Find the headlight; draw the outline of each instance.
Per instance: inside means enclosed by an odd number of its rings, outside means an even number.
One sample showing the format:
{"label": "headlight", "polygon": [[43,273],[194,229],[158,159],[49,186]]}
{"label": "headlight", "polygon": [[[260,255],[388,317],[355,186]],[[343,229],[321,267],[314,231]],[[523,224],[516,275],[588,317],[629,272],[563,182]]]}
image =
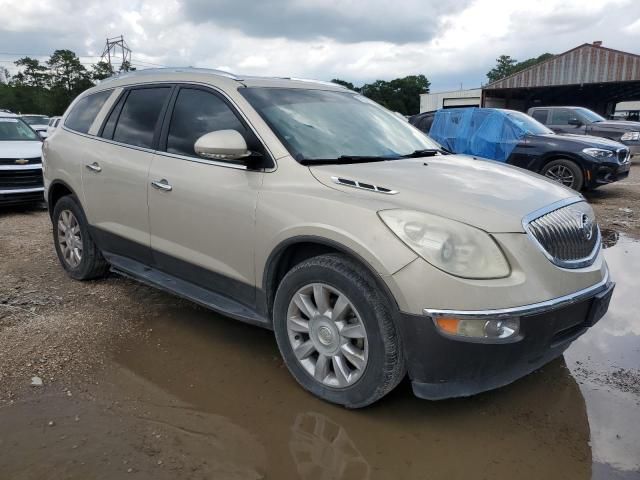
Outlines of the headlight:
{"label": "headlight", "polygon": [[630,132],[627,132],[622,135],[621,140],[623,141],[627,141],[636,140],[634,141],[640,140],[640,132],[634,131]]}
{"label": "headlight", "polygon": [[599,159],[603,159],[610,158],[614,156],[614,152],[610,150],[597,148],[586,148],[582,150],[582,152],[594,158]]}
{"label": "headlight", "polygon": [[379,212],[380,218],[406,245],[432,265],[450,274],[465,278],[482,279],[502,278],[510,275],[510,267],[501,250],[492,238],[484,231],[459,222],[422,212],[407,210],[385,210]]}

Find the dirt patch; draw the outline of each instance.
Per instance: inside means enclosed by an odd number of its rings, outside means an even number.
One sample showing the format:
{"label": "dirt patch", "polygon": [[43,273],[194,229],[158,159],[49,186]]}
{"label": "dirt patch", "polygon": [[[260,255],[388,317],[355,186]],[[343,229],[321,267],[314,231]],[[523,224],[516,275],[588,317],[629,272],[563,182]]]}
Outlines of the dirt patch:
{"label": "dirt patch", "polygon": [[631,167],[629,178],[584,194],[596,212],[597,220],[604,231],[622,232],[640,240],[640,159],[636,156]]}
{"label": "dirt patch", "polygon": [[51,240],[51,226],[47,213],[41,210],[0,212],[0,316],[0,403],[12,401],[18,391],[30,388],[32,377],[39,377],[45,384],[56,382],[66,385],[73,378],[83,378],[97,366],[103,363],[105,354],[112,343],[132,335],[145,335],[144,319],[155,313],[150,307],[159,303],[177,304],[180,300],[134,282],[114,276],[99,281],[77,282],[70,279],[59,266]]}

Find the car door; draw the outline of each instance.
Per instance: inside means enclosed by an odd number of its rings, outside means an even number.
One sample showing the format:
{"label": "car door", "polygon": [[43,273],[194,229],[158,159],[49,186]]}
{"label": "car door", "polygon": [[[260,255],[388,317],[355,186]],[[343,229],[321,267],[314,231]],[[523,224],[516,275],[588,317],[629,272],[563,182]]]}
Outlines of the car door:
{"label": "car door", "polygon": [[585,134],[586,130],[586,124],[578,115],[574,110],[563,108],[552,108],[548,127],[557,133],[581,134]]}
{"label": "car door", "polygon": [[171,96],[172,86],[147,87],[124,90],[108,115],[104,124],[98,133],[98,141],[93,142],[91,153],[87,155],[82,174],[84,196],[90,222],[93,228],[95,238],[101,249],[109,253],[125,256],[147,264],[152,262],[150,243],[149,223],[147,199],[148,175],[159,133],[160,120]]}
{"label": "car door", "polygon": [[192,86],[182,86],[175,93],[163,127],[161,152],[157,152],[152,162],[149,179],[155,186],[149,189],[148,199],[152,250],[156,265],[162,271],[250,306],[255,305],[255,282],[254,259],[255,216],[258,194],[264,175],[263,171],[250,169],[244,164],[236,161],[224,162],[201,158],[194,152],[194,143],[201,136],[212,131],[231,129],[239,131],[245,137],[250,148],[255,149],[256,138],[228,101],[219,93],[210,89]]}

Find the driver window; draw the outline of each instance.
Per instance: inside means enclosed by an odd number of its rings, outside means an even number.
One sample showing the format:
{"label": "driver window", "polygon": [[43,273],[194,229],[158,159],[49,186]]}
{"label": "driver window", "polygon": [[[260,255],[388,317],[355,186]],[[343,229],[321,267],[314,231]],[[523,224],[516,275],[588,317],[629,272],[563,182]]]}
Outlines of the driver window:
{"label": "driver window", "polygon": [[178,94],[172,114],[168,132],[166,152],[193,157],[198,157],[194,150],[194,145],[197,139],[203,135],[213,131],[229,129],[239,131],[246,139],[246,129],[240,121],[224,101],[214,94],[200,89],[182,88]]}
{"label": "driver window", "polygon": [[569,110],[565,109],[552,109],[552,114],[551,125],[569,125],[569,121],[571,117],[575,118],[575,114],[571,115]]}

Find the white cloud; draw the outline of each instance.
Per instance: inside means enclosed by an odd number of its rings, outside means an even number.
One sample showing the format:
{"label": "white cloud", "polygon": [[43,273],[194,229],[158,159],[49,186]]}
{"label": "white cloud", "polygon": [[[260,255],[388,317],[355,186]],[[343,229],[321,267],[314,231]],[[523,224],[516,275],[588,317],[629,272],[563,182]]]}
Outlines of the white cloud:
{"label": "white cloud", "polygon": [[[559,53],[586,42],[603,39],[605,46],[640,53],[640,3],[636,0],[541,0],[534,2],[515,2],[507,0],[405,1],[391,7],[387,1],[349,2],[307,0],[280,0],[262,3],[221,0],[213,2],[202,0],[116,0],[107,8],[97,0],[0,0],[3,22],[0,26],[0,51],[24,53],[47,53],[59,48],[69,48],[81,55],[100,55],[106,37],[124,34],[139,68],[153,64],[208,67],[223,65],[230,70],[248,74],[290,76],[327,79],[339,77],[356,83],[422,73],[432,80],[434,89],[478,86],[501,53],[523,60],[546,52]],[[10,66],[11,57],[0,55],[1,66]]]}

